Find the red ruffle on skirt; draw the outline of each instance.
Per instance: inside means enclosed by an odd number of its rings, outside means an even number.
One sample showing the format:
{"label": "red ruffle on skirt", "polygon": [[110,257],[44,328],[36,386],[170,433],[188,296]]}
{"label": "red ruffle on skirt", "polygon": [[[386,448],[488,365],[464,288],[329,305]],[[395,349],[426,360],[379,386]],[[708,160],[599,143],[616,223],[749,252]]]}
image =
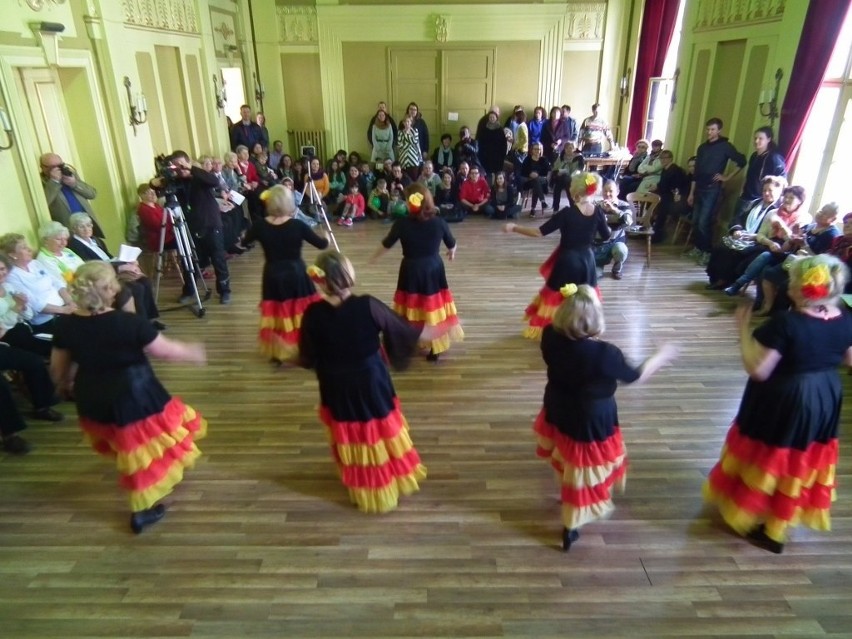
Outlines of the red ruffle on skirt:
{"label": "red ruffle on skirt", "polygon": [[293,361],[297,358],[300,329],[304,312],[311,304],[322,299],[319,293],[308,296],[283,301],[265,300],[260,302],[261,319],[258,340],[261,353],[266,357],[282,361]]}
{"label": "red ruffle on skirt", "polygon": [[613,488],[623,491],[625,486],[627,463],[626,452],[619,428],[615,427],[614,433],[604,441],[582,442],[576,441],[561,432],[546,420],[543,408],[534,423],[538,444],[536,452],[538,456],[548,460],[558,475],[561,487],[562,515],[565,528],[573,529],[591,521],[607,517],[614,509],[611,494]]}
{"label": "red ruffle on skirt", "polygon": [[[524,321],[528,323],[523,332],[524,337],[531,339],[540,340],[543,329],[552,323],[554,314],[564,299],[561,293],[550,288],[545,284],[525,310]],[[599,299],[602,299],[599,287],[595,287]]]}
{"label": "red ruffle on skirt", "polygon": [[326,425],[333,455],[343,483],[347,487],[351,501],[364,513],[384,513],[397,507],[400,495],[409,495],[419,490],[419,482],[425,479],[426,471],[408,433],[408,424],[400,410],[398,398],[394,398],[394,407],[386,417],[373,419],[366,422],[344,422],[335,420],[327,406],[320,407],[320,419]]}
{"label": "red ruffle on skirt", "polygon": [[78,422],[96,452],[115,458],[120,475],[119,484],[128,491],[132,511],[144,510],[153,506],[182,480],[184,469],[192,466],[201,453],[194,442],[206,434],[206,421],[189,406],[185,405],[179,398],[173,397],[160,413],[121,427],[97,422],[81,417]]}
{"label": "red ruffle on skirt", "polygon": [[453,342],[461,342],[465,336],[459,321],[451,290],[443,289],[436,293],[431,295],[411,293],[401,290],[397,290],[394,296],[393,310],[413,324],[439,327],[447,331],[440,337],[428,343],[433,353],[438,354],[448,350]]}
{"label": "red ruffle on skirt", "polygon": [[813,529],[830,530],[830,507],[835,498],[836,479],[835,472],[838,455],[838,441],[833,439],[826,443],[812,442],[805,451],[773,446],[744,435],[735,421],[728,433],[719,462],[713,467],[703,488],[705,500],[718,506],[722,517],[739,534],[745,535],[762,523],[769,538],[782,543],[786,541],[788,527],[801,523]]}

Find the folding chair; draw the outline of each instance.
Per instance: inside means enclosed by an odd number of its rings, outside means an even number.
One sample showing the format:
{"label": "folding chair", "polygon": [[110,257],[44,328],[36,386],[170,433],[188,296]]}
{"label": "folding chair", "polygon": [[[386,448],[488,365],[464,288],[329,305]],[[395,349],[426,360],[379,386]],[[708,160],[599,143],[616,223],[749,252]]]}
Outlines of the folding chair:
{"label": "folding chair", "polygon": [[654,233],[652,225],[653,215],[660,201],[660,197],[652,193],[631,193],[627,195],[627,200],[633,208],[635,216],[634,223],[626,232],[628,237],[634,237],[645,238],[646,244],[646,265],[651,266],[652,240]]}

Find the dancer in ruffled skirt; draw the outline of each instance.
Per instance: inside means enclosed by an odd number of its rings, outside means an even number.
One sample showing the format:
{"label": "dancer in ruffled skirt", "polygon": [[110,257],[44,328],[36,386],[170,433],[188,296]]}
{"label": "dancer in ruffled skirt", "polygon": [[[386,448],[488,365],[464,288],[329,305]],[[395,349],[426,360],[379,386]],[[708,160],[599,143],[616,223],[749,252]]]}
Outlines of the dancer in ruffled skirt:
{"label": "dancer in ruffled skirt", "polygon": [[538,270],[547,281],[525,311],[525,321],[528,325],[522,334],[531,339],[540,339],[543,329],[551,323],[554,313],[563,300],[558,290],[567,283],[597,286],[597,272],[592,246],[596,233],[603,240],[609,239],[611,233],[603,210],[595,205],[592,199],[601,189],[601,177],[595,173],[578,173],[572,177],[570,187],[572,205],[561,210],[539,227],[524,227],[511,223],[504,225],[504,231],[539,238],[560,230],[560,244]]}
{"label": "dancer in ruffled skirt", "polygon": [[638,367],[630,366],[618,347],[598,339],[604,329],[603,310],[596,291],[589,285],[566,284],[558,293],[565,299],[558,307],[551,324],[543,329],[541,347],[548,374],[543,406],[533,426],[538,442],[537,455],[547,460],[556,472],[561,492],[563,529],[562,544],[566,552],[579,537],[579,528],[586,523],[608,516],[614,508],[611,495],[613,490],[623,491],[626,477],[627,457],[621,434],[614,395],[618,381],[629,383],[645,380],[674,357],[677,351],[667,344]]}
{"label": "dancer in ruffled skirt", "polygon": [[396,221],[374,256],[373,261],[388,250],[398,241],[402,244],[403,257],[400,267],[393,308],[400,315],[416,325],[435,327],[442,336],[429,342],[428,360],[437,361],[439,355],[449,349],[452,342],[463,340],[464,334],[460,325],[452,293],[448,285],[444,265],[439,253],[442,241],[447,249],[447,256],[450,261],[454,259],[457,245],[446,221],[437,215],[438,211],[427,188],[418,182],[405,187],[405,196],[409,215]]}
{"label": "dancer in ruffled skirt", "polygon": [[130,525],[135,534],[163,517],[166,508],[157,502],[170,493],[182,479],[185,468],[191,467],[201,453],[194,442],[206,434],[206,421],[179,398],[170,395],[155,376],[147,357],[203,364],[207,359],[202,345],[184,343],[164,337],[146,320],[137,315],[111,308],[120,286],[112,266],[104,262],[88,262],[78,269],[69,287],[78,310],[56,319],[50,371],[59,389],[69,393],[72,387],[81,427],[95,451],[114,459],[120,475],[119,483],[128,493],[131,512]]}
{"label": "dancer in ruffled skirt", "polygon": [[852,316],[838,302],[849,275],[844,264],[833,256],[823,255],[797,260],[791,268],[788,293],[796,309],[778,314],[750,333],[751,304],[740,307],[737,314],[743,363],[749,377],[736,418],[728,433],[719,462],[712,468],[704,487],[704,498],[717,506],[725,522],[739,534],[747,536],[759,546],[781,554],[791,526],[802,524],[817,530],[830,530],[830,507],[835,498],[838,432],[842,394],[838,366],[852,366]]}
{"label": "dancer in ruffled skirt", "polygon": [[426,476],[426,471],[414,446],[385,362],[385,355],[396,368],[403,367],[415,350],[418,340],[430,340],[440,335],[435,327],[418,328],[405,321],[373,296],[352,294],[355,278],[351,263],[337,251],[329,250],[318,255],[315,266],[308,268],[326,298],[309,307],[304,315],[300,341],[300,359],[303,366],[315,369],[320,391],[320,418],[327,430],[333,458],[352,502],[364,513],[381,513],[396,509],[400,496],[415,493]]}
{"label": "dancer in ruffled skirt", "polygon": [[302,318],[307,307],[321,298],[306,271],[306,266],[301,257],[301,249],[304,241],[320,249],[326,249],[329,240],[316,234],[307,224],[295,218],[296,206],[292,190],[278,184],[267,190],[260,196],[266,207],[266,217],[257,221],[247,233],[246,242],[259,241],[263,247],[265,259],[262,281],[261,319],[258,340],[262,354],[278,364],[296,360]]}

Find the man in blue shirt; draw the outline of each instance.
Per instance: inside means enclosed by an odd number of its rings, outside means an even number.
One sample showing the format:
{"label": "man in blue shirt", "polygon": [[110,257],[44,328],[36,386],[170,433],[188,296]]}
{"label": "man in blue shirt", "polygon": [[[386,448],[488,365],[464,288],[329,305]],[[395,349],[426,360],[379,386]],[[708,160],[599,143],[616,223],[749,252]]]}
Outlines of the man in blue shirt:
{"label": "man in blue shirt", "polygon": [[40,164],[44,191],[50,213],[52,219],[69,228],[69,218],[73,213],[86,212],[92,220],[94,225],[94,236],[104,239],[104,234],[93,211],[90,203],[96,196],[95,188],[81,180],[73,169],[64,163],[61,157],[57,154],[51,152],[41,155]]}

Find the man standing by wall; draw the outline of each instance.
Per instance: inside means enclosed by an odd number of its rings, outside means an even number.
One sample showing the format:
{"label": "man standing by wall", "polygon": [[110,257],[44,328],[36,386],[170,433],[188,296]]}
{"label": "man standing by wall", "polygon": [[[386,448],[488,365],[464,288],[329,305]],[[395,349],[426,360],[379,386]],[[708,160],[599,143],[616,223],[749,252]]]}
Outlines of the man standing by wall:
{"label": "man standing by wall", "polygon": [[73,169],[64,163],[61,157],[53,152],[42,154],[40,162],[43,186],[51,218],[67,227],[71,226],[69,220],[73,213],[86,212],[92,220],[94,225],[94,236],[104,239],[104,233],[96,218],[89,201],[95,198],[97,193],[94,187],[79,179]]}
{"label": "man standing by wall", "polygon": [[[720,133],[724,123],[718,118],[711,118],[705,123],[707,140],[698,147],[696,157],[695,176],[686,203],[694,208],[692,220],[695,240],[695,247],[688,255],[695,258],[701,267],[707,265],[712,247],[712,236],[724,183],[739,173],[746,166],[746,158]],[[736,171],[728,175],[724,173],[730,160],[738,166]]]}
{"label": "man standing by wall", "polygon": [[230,136],[231,150],[236,151],[237,146],[244,145],[251,151],[256,143],[260,143],[264,149],[268,148],[268,141],[262,129],[257,123],[252,120],[251,108],[247,105],[242,105],[240,109],[241,117],[241,121],[234,124],[230,130]]}
{"label": "man standing by wall", "polygon": [[612,148],[614,142],[609,124],[604,118],[599,115],[600,104],[596,103],[592,105],[592,115],[583,120],[579,133],[581,145],[581,150],[584,155],[599,154],[603,152],[603,142],[605,138]]}

